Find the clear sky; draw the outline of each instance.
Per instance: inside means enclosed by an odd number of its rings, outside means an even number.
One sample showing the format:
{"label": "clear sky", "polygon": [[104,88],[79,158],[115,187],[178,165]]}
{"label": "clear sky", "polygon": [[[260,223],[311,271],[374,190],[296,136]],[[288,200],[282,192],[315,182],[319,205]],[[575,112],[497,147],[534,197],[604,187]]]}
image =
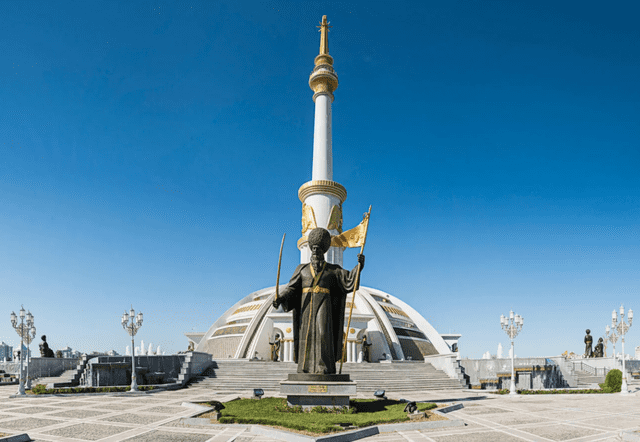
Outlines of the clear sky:
{"label": "clear sky", "polygon": [[[585,328],[598,338],[620,304],[640,310],[640,34],[638,1],[549,1],[332,2],[320,1],[0,1],[3,28],[0,37],[0,340],[17,345],[8,316],[22,304],[33,313],[39,336],[46,333],[51,347],[123,352],[130,339],[120,325],[121,314],[132,305],[146,316],[137,338],[172,353],[188,347],[183,332],[205,331],[225,310],[252,291],[274,285],[281,235],[287,233],[282,269],[284,284],[299,261],[301,205],[296,190],[311,177],[314,103],[307,83],[319,45],[318,23],[324,13],[332,24],[328,45],[340,80],[333,105],[334,180],[347,187],[343,226],[354,227],[369,206],[373,205],[362,284],[387,291],[413,306],[441,332],[461,332],[461,355],[474,358],[509,342],[498,320],[512,308],[526,319],[516,343],[517,356],[549,356],[567,351],[582,352]],[[640,323],[627,336],[627,353],[640,345]],[[345,267],[356,265],[355,250],[345,252]]]}

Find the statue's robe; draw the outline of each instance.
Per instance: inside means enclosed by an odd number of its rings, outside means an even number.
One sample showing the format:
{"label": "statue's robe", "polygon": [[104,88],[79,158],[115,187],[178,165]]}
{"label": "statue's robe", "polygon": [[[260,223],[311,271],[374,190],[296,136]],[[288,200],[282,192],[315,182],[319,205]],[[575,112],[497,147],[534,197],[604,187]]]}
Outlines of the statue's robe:
{"label": "statue's robe", "polygon": [[353,291],[358,265],[350,272],[343,269],[338,265],[326,263],[314,287],[314,274],[311,264],[302,264],[297,267],[286,289],[280,294],[284,311],[293,311],[294,360],[298,365],[298,373],[336,374],[336,363],[341,358],[343,342],[345,305],[347,293]]}

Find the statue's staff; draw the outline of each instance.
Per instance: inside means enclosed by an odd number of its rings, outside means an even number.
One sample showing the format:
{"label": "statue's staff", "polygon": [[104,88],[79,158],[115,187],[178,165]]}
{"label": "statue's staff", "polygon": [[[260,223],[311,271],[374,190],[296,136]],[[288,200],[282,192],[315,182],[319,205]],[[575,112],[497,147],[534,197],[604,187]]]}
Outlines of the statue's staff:
{"label": "statue's staff", "polygon": [[[339,374],[341,374],[344,360],[344,356],[346,352],[347,340],[349,334],[350,324],[352,317],[353,308],[355,303],[355,299],[356,293],[359,288],[361,267],[361,263],[358,262],[357,272],[356,277],[350,309],[346,332],[344,336],[344,341],[342,355],[340,359],[340,363]],[[368,231],[368,226],[371,210],[371,205],[368,212],[364,214],[365,227],[363,240],[361,246],[360,255],[364,254],[363,253]]]}
{"label": "statue's staff", "polygon": [[280,275],[283,247],[286,235],[284,232],[281,244],[279,256],[279,260],[277,274],[277,278],[275,290],[275,298],[278,299],[279,295],[279,287]]}

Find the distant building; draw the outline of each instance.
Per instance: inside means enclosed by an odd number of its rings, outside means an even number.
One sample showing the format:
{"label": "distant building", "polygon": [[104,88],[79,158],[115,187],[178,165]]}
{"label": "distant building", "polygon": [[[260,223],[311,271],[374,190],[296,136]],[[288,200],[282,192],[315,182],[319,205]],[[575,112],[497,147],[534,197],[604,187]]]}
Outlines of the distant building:
{"label": "distant building", "polygon": [[0,361],[11,360],[13,357],[13,347],[8,345],[4,342],[0,342]]}
{"label": "distant building", "polygon": [[77,351],[72,350],[72,348],[68,347],[59,350],[62,356],[62,358],[72,358],[76,359],[80,357],[81,353]]}
{"label": "distant building", "polygon": [[119,356],[119,353],[114,350],[110,350],[105,353],[109,356]]}

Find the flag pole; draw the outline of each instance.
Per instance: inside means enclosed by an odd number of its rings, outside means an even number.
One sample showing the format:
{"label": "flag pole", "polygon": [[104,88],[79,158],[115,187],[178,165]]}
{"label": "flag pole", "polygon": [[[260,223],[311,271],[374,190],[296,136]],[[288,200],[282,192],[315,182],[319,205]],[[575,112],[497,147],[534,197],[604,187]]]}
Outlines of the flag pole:
{"label": "flag pole", "polygon": [[[361,265],[358,261],[358,265],[355,283],[353,292],[352,301],[350,308],[346,332],[344,336],[344,341],[343,348],[340,360],[339,374],[343,373],[342,372],[344,357],[346,351],[347,339],[349,334],[350,324],[352,317],[353,308],[355,303],[355,297],[356,293],[359,288],[360,280]],[[368,231],[368,227],[371,210],[371,206],[370,205],[369,210],[364,216],[366,222],[365,231],[363,241],[361,247],[360,253],[362,256],[363,253]]]}

